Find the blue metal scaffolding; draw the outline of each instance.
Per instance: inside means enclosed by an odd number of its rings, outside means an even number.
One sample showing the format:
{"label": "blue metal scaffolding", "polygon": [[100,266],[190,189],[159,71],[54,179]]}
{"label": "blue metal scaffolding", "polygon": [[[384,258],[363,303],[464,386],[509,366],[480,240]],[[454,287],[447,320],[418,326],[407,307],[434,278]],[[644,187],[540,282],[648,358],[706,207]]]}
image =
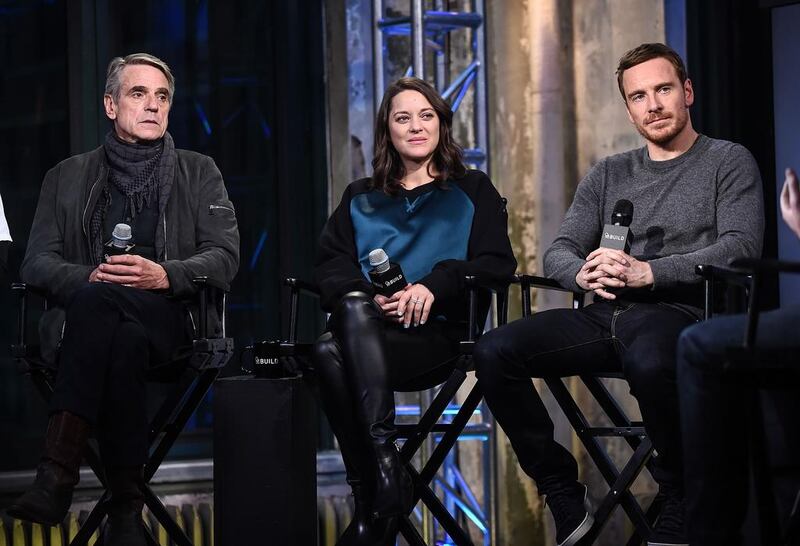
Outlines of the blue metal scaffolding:
{"label": "blue metal scaffolding", "polygon": [[[444,0],[410,0],[410,14],[385,16],[384,0],[373,0],[373,82],[376,111],[385,88],[387,41],[396,36],[410,36],[409,63],[405,73],[431,81],[456,113],[470,91],[473,109],[467,118],[472,142],[464,143],[465,162],[488,173],[488,147],[485,57],[485,31],[484,0],[472,0],[471,11],[446,11],[448,2]],[[494,420],[483,402],[458,440],[481,443],[481,503],[462,473],[457,450],[452,450],[434,481],[436,490],[450,512],[478,529],[486,546],[496,542],[496,442]],[[435,522],[427,510],[418,507],[414,511],[423,536],[428,544],[451,544],[449,537]],[[451,44],[456,39],[463,40],[469,55],[467,66],[451,75]],[[424,391],[417,405],[402,405],[397,407],[398,417],[420,415],[433,398],[433,391]],[[458,406],[450,406],[442,418],[447,420],[459,410]],[[434,435],[423,456],[431,453],[438,440]],[[428,66],[433,67],[430,74],[425,74]]]}

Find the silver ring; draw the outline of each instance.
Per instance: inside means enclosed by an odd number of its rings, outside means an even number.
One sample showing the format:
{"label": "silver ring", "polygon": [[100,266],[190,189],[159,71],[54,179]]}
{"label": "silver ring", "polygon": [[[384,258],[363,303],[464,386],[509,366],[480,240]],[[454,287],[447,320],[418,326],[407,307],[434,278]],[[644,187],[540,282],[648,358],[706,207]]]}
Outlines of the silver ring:
{"label": "silver ring", "polygon": [[419,304],[423,301],[420,299],[412,299],[412,301],[415,305],[418,304]]}

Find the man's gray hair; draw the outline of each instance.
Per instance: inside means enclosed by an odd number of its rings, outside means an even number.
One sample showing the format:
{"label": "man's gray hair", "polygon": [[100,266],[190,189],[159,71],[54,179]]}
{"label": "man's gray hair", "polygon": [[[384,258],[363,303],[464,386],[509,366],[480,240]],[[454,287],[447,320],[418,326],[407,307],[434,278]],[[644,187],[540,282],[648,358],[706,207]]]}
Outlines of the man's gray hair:
{"label": "man's gray hair", "polygon": [[152,55],[145,53],[135,53],[122,57],[117,57],[111,60],[108,67],[104,94],[112,96],[115,102],[119,101],[121,89],[121,72],[126,66],[133,65],[147,65],[152,66],[158,69],[165,75],[169,86],[170,102],[173,99],[175,90],[175,80],[168,65],[160,59]]}

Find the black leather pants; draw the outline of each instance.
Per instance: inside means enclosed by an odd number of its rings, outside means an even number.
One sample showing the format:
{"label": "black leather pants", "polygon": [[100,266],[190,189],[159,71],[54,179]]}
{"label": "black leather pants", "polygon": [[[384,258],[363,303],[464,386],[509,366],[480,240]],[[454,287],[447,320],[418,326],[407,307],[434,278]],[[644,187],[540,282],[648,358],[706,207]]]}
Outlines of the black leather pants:
{"label": "black leather pants", "polygon": [[463,334],[460,327],[432,320],[422,327],[405,329],[385,319],[379,306],[366,293],[354,292],[344,296],[330,318],[327,332],[316,341],[313,361],[317,372],[322,403],[340,447],[347,471],[348,482],[352,484],[369,480],[374,466],[373,447],[391,443],[397,434],[394,424],[394,390],[417,390],[430,387],[443,381],[450,374],[452,360],[457,356],[458,341]]}

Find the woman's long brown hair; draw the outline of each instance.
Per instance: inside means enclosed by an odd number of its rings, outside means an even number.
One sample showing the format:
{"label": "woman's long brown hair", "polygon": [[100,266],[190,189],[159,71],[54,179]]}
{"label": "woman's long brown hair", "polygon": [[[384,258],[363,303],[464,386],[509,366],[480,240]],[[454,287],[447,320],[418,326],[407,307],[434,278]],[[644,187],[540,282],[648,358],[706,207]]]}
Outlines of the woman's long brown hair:
{"label": "woman's long brown hair", "polygon": [[[376,116],[374,135],[374,148],[372,186],[394,196],[401,186],[401,182],[406,174],[400,155],[392,144],[389,129],[389,119],[393,97],[403,91],[409,90],[419,92],[426,98],[433,108],[439,118],[439,142],[428,166],[428,173],[441,188],[449,178],[461,178],[467,173],[463,161],[463,152],[460,146],[453,140],[452,133],[453,112],[449,106],[429,83],[416,77],[404,77],[394,82],[387,88]],[[430,172],[433,165],[435,176]]]}

